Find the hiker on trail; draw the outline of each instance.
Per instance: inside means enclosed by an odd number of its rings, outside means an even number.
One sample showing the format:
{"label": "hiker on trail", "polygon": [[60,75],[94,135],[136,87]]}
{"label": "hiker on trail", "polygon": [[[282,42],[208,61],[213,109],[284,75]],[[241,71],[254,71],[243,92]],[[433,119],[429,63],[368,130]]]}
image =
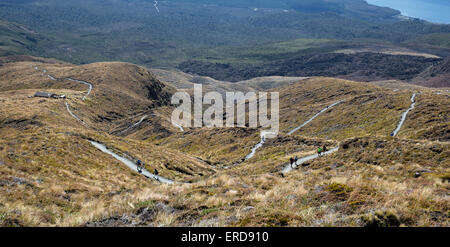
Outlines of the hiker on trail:
{"label": "hiker on trail", "polygon": [[296,156],[295,155],[294,162],[295,167],[296,166],[298,161],[298,157]]}
{"label": "hiker on trail", "polygon": [[317,151],[318,152],[318,156],[321,157],[322,156],[323,148],[321,147],[319,147]]}
{"label": "hiker on trail", "polygon": [[325,144],[323,147],[323,153],[326,153],[328,150]]}
{"label": "hiker on trail", "polygon": [[142,164],[141,160],[138,160],[137,163],[137,171],[140,173],[142,173],[143,162]]}
{"label": "hiker on trail", "polygon": [[292,157],[291,156],[290,161],[291,168],[293,168],[294,164],[294,158]]}

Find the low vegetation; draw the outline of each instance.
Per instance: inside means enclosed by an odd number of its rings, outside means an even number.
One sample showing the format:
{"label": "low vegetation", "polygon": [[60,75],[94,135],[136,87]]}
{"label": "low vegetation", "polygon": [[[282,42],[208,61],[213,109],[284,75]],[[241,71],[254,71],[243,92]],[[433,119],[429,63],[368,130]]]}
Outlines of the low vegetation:
{"label": "low vegetation", "polygon": [[[268,140],[250,160],[243,159],[260,139],[260,129],[240,128],[216,129],[187,129],[183,132],[170,124],[171,105],[167,103],[175,89],[156,79],[144,68],[124,63],[102,63],[79,66],[41,61],[7,62],[1,67],[0,90],[0,146],[0,224],[4,226],[356,226],[379,227],[414,226],[448,226],[449,203],[448,198],[450,170],[448,128],[448,95],[439,90],[386,82],[364,83],[324,77],[315,77],[271,89],[280,92],[281,132],[277,138]],[[161,184],[140,175],[109,155],[98,150],[87,141],[95,140],[104,144],[111,150],[132,160],[142,159],[148,171],[158,170],[160,175],[179,182],[172,185]],[[338,152],[304,163],[289,173],[280,173],[290,158],[314,154],[318,146],[340,147]],[[64,99],[28,98],[38,90],[68,95],[67,101],[73,110],[88,126],[81,125],[66,111]],[[71,77],[88,81],[94,85],[92,94],[84,100],[86,86],[66,81],[53,81],[34,69],[35,65],[58,78]],[[409,107],[412,92],[418,92],[415,110],[411,111],[397,138],[388,136],[399,121],[402,112]],[[324,113],[293,135],[287,133],[327,106],[339,100],[345,101]],[[148,120],[126,133],[118,134],[141,118],[142,114],[148,114]]]}

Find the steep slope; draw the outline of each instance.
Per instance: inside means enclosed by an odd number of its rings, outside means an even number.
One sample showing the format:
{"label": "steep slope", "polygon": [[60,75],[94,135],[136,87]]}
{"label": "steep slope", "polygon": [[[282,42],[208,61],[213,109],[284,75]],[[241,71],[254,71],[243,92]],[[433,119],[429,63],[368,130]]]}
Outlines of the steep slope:
{"label": "steep slope", "polygon": [[255,77],[268,76],[321,76],[338,77],[352,80],[367,81],[396,79],[403,80],[410,80],[418,75],[428,67],[441,60],[435,57],[431,58],[416,56],[399,55],[364,52],[352,54],[334,53],[307,53],[299,52],[289,58],[277,60],[261,64],[232,64],[214,63],[199,61],[188,61],[180,64],[178,67],[185,72],[211,77],[221,80],[239,81]]}
{"label": "steep slope", "polygon": [[433,87],[450,87],[450,57],[447,57],[446,59],[430,66],[424,71],[412,80],[414,83],[422,86]]}
{"label": "steep slope", "polygon": [[[324,225],[343,226],[381,226],[446,225],[448,205],[448,182],[449,140],[441,129],[428,136],[415,134],[440,126],[448,129],[448,95],[436,94],[436,90],[404,84],[402,90],[368,84],[329,78],[313,78],[273,90],[280,92],[282,128],[286,132],[305,121],[331,103],[344,100],[341,104],[330,109],[290,136],[283,133],[277,138],[267,140],[251,159],[225,170],[218,176],[194,184],[182,190],[189,196],[181,196],[168,204],[173,208],[179,208],[182,197],[188,209],[172,213],[177,218],[169,225],[197,226],[320,226]],[[231,165],[249,152],[252,146],[258,142],[259,134],[242,130],[241,140],[248,143],[246,152],[242,150],[241,141],[233,148],[228,148],[239,136],[228,131],[208,130],[196,130],[191,133],[185,133],[181,136],[162,139],[160,145],[173,147],[206,158]],[[315,153],[318,146],[340,147],[336,153],[307,162],[287,175],[280,176],[280,172],[294,156],[304,157]],[[409,115],[397,139],[388,136],[398,123],[401,115],[409,106],[412,92],[420,92],[416,99],[416,108]],[[118,220],[111,219],[93,223],[99,225],[122,224]],[[142,224],[155,224],[150,220],[141,220],[138,212],[134,217]],[[392,221],[386,221],[384,217],[389,217]],[[254,140],[248,142],[250,135]]]}
{"label": "steep slope", "polygon": [[[280,92],[280,136],[266,140],[250,159],[243,160],[261,139],[260,128],[196,128],[181,132],[168,121],[172,108],[167,101],[175,89],[161,82],[144,69],[135,65],[119,63],[101,63],[78,66],[61,63],[41,63],[34,61],[5,63],[0,68],[0,72],[5,75],[0,80],[0,139],[0,225],[141,226],[366,226],[374,225],[407,226],[447,226],[448,222],[449,126],[449,97],[443,91],[404,84],[394,89],[388,82],[364,83],[333,78],[317,77],[286,84],[269,90]],[[132,161],[143,160],[146,169],[177,182],[168,186],[146,178],[90,144],[90,140],[102,143],[111,151]],[[334,153],[308,161],[286,174],[279,173],[289,164],[289,158],[310,156],[322,145],[339,149]],[[411,93],[417,93],[415,109],[411,110],[396,137],[388,136],[396,127],[403,112],[410,106]],[[68,95],[67,99],[29,98],[36,90]],[[82,124],[67,113],[66,104],[86,124]],[[58,78],[70,78],[91,83],[93,87],[89,96],[87,84]],[[138,123],[130,132],[120,133]],[[110,112],[123,114],[112,118]],[[289,135],[297,126],[303,126]]]}
{"label": "steep slope", "polygon": [[[6,64],[0,68],[3,76],[0,80],[0,101],[2,105],[0,112],[0,191],[1,225],[78,225],[100,215],[120,212],[129,208],[130,203],[142,193],[149,195],[148,190],[161,185],[156,181],[151,180],[130,169],[110,155],[103,153],[90,144],[89,140],[95,140],[105,144],[109,149],[134,161],[139,159],[143,161],[146,169],[153,172],[156,168],[160,175],[181,182],[188,182],[215,173],[214,169],[204,162],[186,155],[178,151],[156,146],[139,140],[127,139],[109,134],[109,129],[117,128],[122,129],[132,123],[127,114],[133,116],[141,111],[162,114],[172,89],[156,80],[145,70],[137,66],[120,63],[93,64],[80,67],[68,64],[28,62],[15,62]],[[54,80],[34,67],[43,68],[57,78],[76,78],[92,82],[93,87],[92,92],[85,100],[82,99],[88,89],[85,84],[67,80]],[[31,97],[37,90],[66,95],[68,99],[60,99]],[[164,117],[149,116],[148,131],[155,127],[152,123],[171,125]],[[124,108],[123,115],[118,115],[116,119],[99,121],[101,117],[105,118]],[[65,103],[85,124],[81,124],[68,113]],[[155,193],[155,198],[166,197]],[[155,136],[162,133],[154,130]]]}
{"label": "steep slope", "polygon": [[[75,81],[80,80],[91,83],[93,88],[91,94],[83,100],[84,93],[70,93],[66,95],[71,103],[72,111],[90,127],[104,131],[118,133],[125,129],[134,122],[137,117],[148,114],[157,116],[148,119],[143,124],[149,124],[153,120],[156,133],[163,134],[169,132],[172,127],[167,118],[158,113],[157,109],[164,111],[164,107],[168,107],[174,89],[159,82],[144,68],[124,63],[99,63],[80,66],[58,63],[51,64],[43,63],[17,62],[19,63],[9,63],[0,68],[3,78],[0,87],[1,91],[23,89],[72,89],[87,92],[89,88],[85,84]],[[21,70],[21,76],[17,77],[17,72]]]}

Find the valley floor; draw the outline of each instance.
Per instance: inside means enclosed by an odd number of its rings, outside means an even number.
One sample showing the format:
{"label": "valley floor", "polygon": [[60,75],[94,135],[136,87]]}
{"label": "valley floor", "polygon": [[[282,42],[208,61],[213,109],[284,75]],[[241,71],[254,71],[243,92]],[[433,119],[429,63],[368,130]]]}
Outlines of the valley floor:
{"label": "valley floor", "polygon": [[[450,226],[450,95],[447,88],[432,89],[391,81],[364,83],[325,77],[299,78],[264,78],[234,83],[222,83],[206,78],[197,78],[165,71],[158,71],[166,78],[176,78],[172,81],[159,79],[142,67],[124,63],[99,63],[80,66],[56,62],[10,62],[0,67],[0,103],[0,224],[4,226]],[[207,91],[219,86],[223,89],[276,91],[280,93],[280,133],[278,138],[261,140],[261,128],[179,128],[171,124],[170,96],[180,88],[189,92],[189,87],[198,80],[208,81]],[[63,99],[29,97],[38,90],[67,96]],[[322,157],[315,155],[317,147],[325,145],[331,150]],[[133,165],[140,159],[145,165],[144,174],[139,174]],[[300,158],[296,166],[286,170],[292,157]],[[252,156],[247,156],[258,143],[262,143]]]}

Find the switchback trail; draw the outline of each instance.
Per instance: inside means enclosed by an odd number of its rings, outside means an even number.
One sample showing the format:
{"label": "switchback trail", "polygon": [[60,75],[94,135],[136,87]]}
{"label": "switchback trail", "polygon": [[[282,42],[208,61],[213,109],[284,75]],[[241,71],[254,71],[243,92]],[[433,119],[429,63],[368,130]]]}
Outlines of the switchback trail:
{"label": "switchback trail", "polygon": [[[108,154],[112,155],[116,159],[120,161],[126,165],[133,170],[137,171],[137,165],[130,160],[120,156],[111,151],[106,148],[106,146],[97,142],[89,140],[92,145],[101,151]],[[175,183],[171,180],[151,173],[143,168],[142,174],[148,178],[150,178],[166,184],[172,184]],[[50,79],[55,81],[62,80],[67,80],[84,84],[89,86],[88,92],[86,94],[83,98],[83,100],[88,96],[89,96],[92,90],[92,84],[87,82],[70,78],[59,79],[52,76],[53,75],[46,74]],[[83,121],[76,115],[72,112],[69,105],[67,101],[65,101],[65,105],[68,112],[71,116],[81,123],[86,126],[86,123]],[[146,114],[139,122],[131,126],[129,129],[134,127],[138,125],[144,121],[147,116]],[[47,72],[47,70],[42,70],[42,75],[45,75]],[[39,70],[38,66],[34,66],[35,70]]]}
{"label": "switchback trail", "polygon": [[67,104],[67,100],[65,103],[66,107],[67,110],[70,115],[74,118],[80,122],[84,125],[86,126],[86,123],[83,121],[76,115],[70,110],[70,107],[68,103]]}
{"label": "switchback trail", "polygon": [[[344,100],[340,100],[340,101],[334,103],[321,110],[320,112],[315,115],[299,126],[289,132],[288,135],[292,135],[292,134],[300,129],[305,126],[316,118],[320,115],[322,114],[333,107],[343,102],[344,102]],[[270,134],[270,132],[262,132],[261,135],[261,141],[253,147],[251,153],[245,157],[245,160],[247,160],[253,157],[254,157],[255,154],[257,149],[261,148],[265,142],[266,136],[268,134]]]}
{"label": "switchback trail", "polygon": [[[320,115],[322,114],[333,107],[345,101],[346,100],[340,100],[330,105],[323,109],[311,118],[305,122],[288,133],[288,135],[292,135],[292,134],[305,126],[316,118]],[[317,153],[315,154],[300,158],[294,165],[288,164],[282,171],[282,173],[287,173],[291,171],[292,169],[297,167],[306,162],[320,157]],[[328,155],[338,151],[340,147],[335,147],[324,153],[324,155]]]}
{"label": "switchback trail", "polygon": [[[67,80],[84,84],[89,86],[88,92],[87,92],[85,96],[83,96],[83,100],[85,100],[86,97],[90,95],[91,92],[93,87],[92,84],[87,82],[70,78],[63,78],[65,79],[56,78],[53,76],[47,73],[48,72],[45,68],[44,70],[43,68],[42,73],[43,76],[47,75],[48,78],[54,81],[58,81]],[[68,103],[66,99],[65,104],[66,108],[68,113],[74,118],[85,126],[87,126],[85,122],[83,121],[76,115],[72,112]],[[38,71],[39,71],[39,68],[36,66],[34,66],[34,69]]]}
{"label": "switchback trail", "polygon": [[84,97],[83,98],[84,101],[86,97],[90,95],[91,92],[93,87],[91,83],[84,81],[70,78],[66,78],[67,80],[80,83],[84,84],[88,86],[88,91]]}
{"label": "switchback trail", "polygon": [[[316,152],[316,154],[308,156],[301,158],[295,163],[293,168],[290,163],[282,170],[282,173],[287,173],[291,171],[292,169],[297,167],[306,162],[320,157],[318,155]],[[396,129],[392,132],[391,136],[396,136],[404,123],[404,122],[409,111],[413,110],[415,106],[415,99],[416,93],[414,93],[411,98],[411,102],[412,102],[411,106],[402,114],[402,117]],[[301,128],[311,121],[319,115],[324,112],[328,109],[342,102],[342,100],[331,105],[324,109],[309,120],[289,133],[290,134],[294,133],[297,130]],[[338,151],[340,147],[336,147],[324,153],[324,155],[332,154],[333,153]]]}
{"label": "switchback trail", "polygon": [[253,147],[251,153],[246,156],[245,159],[246,160],[251,159],[255,154],[257,149],[261,148],[265,142],[266,138],[267,135],[272,134],[273,134],[272,132],[262,131],[261,134],[260,138],[261,138],[260,142]]}
{"label": "switchback trail", "polygon": [[316,118],[320,115],[327,111],[329,109],[343,102],[344,102],[344,100],[340,100],[340,101],[334,103],[321,110],[321,111],[305,122],[299,126],[295,128],[288,133],[288,135],[292,135],[292,134],[305,126]]}
{"label": "switchback trail", "polygon": [[391,136],[396,136],[400,130],[403,125],[408,113],[415,108],[415,99],[416,93],[414,93],[411,98],[411,102],[412,102],[411,106],[403,113],[400,121],[397,127],[391,134]]}
{"label": "switchback trail", "polygon": [[[130,160],[120,156],[111,151],[106,148],[106,146],[97,142],[89,140],[92,145],[101,151],[108,154],[112,155],[116,159],[120,161],[126,165],[133,170],[137,171],[137,165]],[[84,94],[83,101],[88,96],[89,96],[91,92],[93,87],[91,83],[84,81],[71,78],[67,78],[59,79],[61,78],[56,78],[49,74],[47,74],[47,70],[43,69],[42,74],[43,76],[47,75],[50,79],[54,81],[58,81],[67,80],[84,84],[89,87],[85,96]],[[175,183],[172,180],[153,174],[143,168],[142,173],[145,177],[153,179],[158,181],[162,183],[171,184]],[[85,122],[83,121],[76,115],[72,112],[69,105],[67,101],[65,101],[65,105],[68,112],[71,116],[84,125],[87,126]],[[124,132],[137,126],[143,122],[148,116],[147,114],[140,119],[140,121],[134,124],[124,131]],[[39,70],[38,66],[34,66],[35,70]],[[183,131],[182,127],[179,128]]]}
{"label": "switchback trail", "polygon": [[[86,94],[83,98],[84,101],[86,97],[89,96],[92,90],[93,86],[91,83],[84,81],[71,78],[57,78],[47,73],[48,71],[44,69],[42,71],[42,75],[47,75],[51,80],[55,81],[59,81],[68,80],[74,82],[81,83],[88,86],[88,90]],[[40,69],[36,66],[34,66],[35,70],[39,70]]]}
{"label": "switchback trail", "polygon": [[[294,167],[291,166],[291,164],[288,164],[282,171],[282,173],[287,173],[291,171],[292,171],[292,169],[297,167],[306,162],[320,157],[318,155],[317,153],[315,154],[300,158],[294,165]],[[337,152],[339,149],[339,147],[335,147],[324,153],[324,155],[328,155]]]}
{"label": "switchback trail", "polygon": [[[110,155],[124,164],[134,171],[137,171],[137,166],[134,162],[115,153],[106,148],[106,146],[100,143],[90,140],[89,141],[92,145],[101,151]],[[305,122],[288,133],[290,135],[302,128],[312,121],[317,117],[331,108],[343,102],[345,100],[341,100],[334,103],[321,110],[321,111]],[[262,147],[265,142],[267,135],[272,134],[271,132],[263,131],[261,133],[261,138],[260,142],[253,147],[251,153],[246,156],[245,161],[253,157],[258,149]],[[174,181],[151,173],[143,168],[142,174],[148,178],[156,180],[162,183],[170,184],[174,184]],[[47,74],[50,79],[55,81],[62,80],[67,80],[84,84],[89,86],[88,92],[86,94],[83,98],[83,100],[91,93],[92,89],[92,84],[87,82],[70,78],[59,79]],[[318,158],[318,153],[313,155],[307,156],[299,159],[294,166],[297,167],[302,164],[310,160]],[[86,125],[83,121],[70,110],[70,107],[66,100],[65,104],[67,109],[67,110],[72,117],[79,121],[84,125]],[[137,126],[143,122],[149,115],[144,115],[138,122],[132,125],[120,133],[123,133]],[[407,112],[405,112],[401,122],[399,125],[398,129],[400,129],[406,115],[410,110],[414,108],[414,101],[415,93],[411,100],[413,104]],[[281,171],[284,173],[290,172],[293,168],[290,163]],[[324,155],[331,154],[339,150],[339,146],[324,153]],[[179,125],[175,125],[182,131],[184,131],[183,127]],[[43,69],[42,74],[44,75],[48,72]],[[38,66],[34,68],[38,71]]]}
{"label": "switchback trail", "polygon": [[[106,148],[106,146],[97,142],[89,140],[90,143],[99,150],[112,156],[127,166],[131,169],[135,171],[137,171],[137,165],[132,161],[119,155],[118,155]],[[171,184],[175,182],[171,180],[151,173],[145,169],[142,170],[142,175],[143,175],[148,178],[153,179],[162,183]]]}

